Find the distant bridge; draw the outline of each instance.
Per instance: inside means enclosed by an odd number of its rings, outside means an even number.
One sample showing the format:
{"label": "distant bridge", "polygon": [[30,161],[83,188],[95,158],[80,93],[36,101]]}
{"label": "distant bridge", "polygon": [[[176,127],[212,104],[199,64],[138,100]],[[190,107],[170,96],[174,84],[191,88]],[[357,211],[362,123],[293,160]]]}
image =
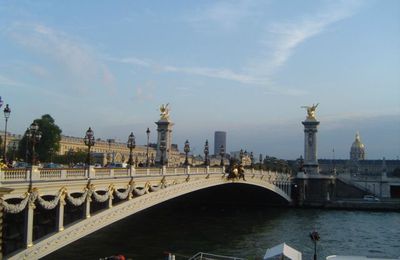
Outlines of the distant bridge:
{"label": "distant bridge", "polygon": [[[237,179],[228,179],[223,167],[213,168],[208,167],[196,168],[130,168],[117,168],[113,169],[105,168],[73,169],[41,169],[34,167],[30,169],[12,169],[0,171],[0,234],[3,239],[2,244],[6,246],[10,227],[9,223],[1,221],[9,214],[25,214],[23,234],[23,246],[13,251],[8,251],[4,258],[9,259],[35,259],[40,258],[70,243],[117,221],[142,210],[182,195],[205,188],[233,183],[241,183],[260,187],[272,191],[290,203],[291,181],[289,174],[268,171],[249,169],[245,171],[246,181]],[[55,226],[54,231],[34,240],[35,226],[34,214],[39,205],[44,210],[52,210],[56,212],[54,218]],[[67,207],[79,207],[83,209],[83,217],[64,226],[65,216],[65,209]],[[103,209],[93,213],[91,209],[95,202],[105,205]]]}

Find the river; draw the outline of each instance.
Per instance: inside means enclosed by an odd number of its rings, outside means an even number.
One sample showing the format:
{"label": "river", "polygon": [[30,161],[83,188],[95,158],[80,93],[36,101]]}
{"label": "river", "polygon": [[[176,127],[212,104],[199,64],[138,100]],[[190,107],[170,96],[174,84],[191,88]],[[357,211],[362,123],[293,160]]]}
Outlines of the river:
{"label": "river", "polygon": [[267,206],[258,204],[246,203],[222,203],[216,200],[203,201],[199,203],[191,198],[185,198],[154,207],[129,217],[77,241],[49,255],[44,259],[97,259],[115,254],[122,254],[134,260],[140,260],[165,259],[165,251],[175,252],[177,260],[186,258],[200,251],[246,258],[247,259],[262,259],[266,249],[284,242],[303,252],[303,259],[312,259],[314,248],[308,234],[315,228],[319,232],[321,239],[317,245],[318,259],[325,259],[326,256],[335,254],[348,255],[365,255],[379,257],[400,257],[400,212],[378,212],[339,210],[305,209]]}

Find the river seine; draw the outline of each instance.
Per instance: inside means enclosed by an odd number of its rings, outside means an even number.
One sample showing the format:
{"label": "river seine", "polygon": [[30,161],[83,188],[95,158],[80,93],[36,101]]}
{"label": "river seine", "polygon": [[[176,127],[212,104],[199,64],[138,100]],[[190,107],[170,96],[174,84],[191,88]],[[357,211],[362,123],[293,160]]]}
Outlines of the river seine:
{"label": "river seine", "polygon": [[208,197],[202,200],[187,197],[176,200],[154,207],[122,220],[61,249],[46,257],[45,259],[96,259],[116,254],[122,254],[131,259],[138,260],[165,259],[164,251],[176,253],[176,259],[186,259],[199,251],[241,257],[248,259],[262,259],[266,249],[284,242],[303,253],[303,259],[312,259],[314,248],[308,234],[315,228],[319,233],[321,238],[317,245],[318,259],[325,259],[326,256],[335,254],[348,255],[364,255],[378,257],[400,257],[400,212],[381,212],[305,209],[268,206],[257,203],[234,203],[236,197],[229,197],[232,203],[228,203]]}

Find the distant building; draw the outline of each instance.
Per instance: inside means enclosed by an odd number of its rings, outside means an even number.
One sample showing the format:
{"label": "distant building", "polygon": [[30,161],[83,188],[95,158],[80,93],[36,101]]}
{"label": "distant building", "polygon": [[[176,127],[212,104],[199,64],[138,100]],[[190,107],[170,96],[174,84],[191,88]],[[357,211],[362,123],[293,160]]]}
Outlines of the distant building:
{"label": "distant building", "polygon": [[350,151],[350,160],[354,162],[360,161],[361,160],[365,160],[365,147],[363,143],[361,141],[359,133],[357,131],[356,135],[355,140],[352,145]]}
{"label": "distant building", "polygon": [[226,132],[222,131],[215,131],[214,136],[214,155],[219,155],[221,150],[221,149],[222,144],[225,150],[225,154],[227,152],[226,141]]}

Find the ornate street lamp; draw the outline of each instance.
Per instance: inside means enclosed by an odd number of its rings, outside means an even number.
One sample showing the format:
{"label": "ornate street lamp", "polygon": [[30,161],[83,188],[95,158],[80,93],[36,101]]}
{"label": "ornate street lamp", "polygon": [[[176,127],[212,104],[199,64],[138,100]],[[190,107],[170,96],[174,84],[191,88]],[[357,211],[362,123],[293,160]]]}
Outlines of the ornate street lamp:
{"label": "ornate street lamp", "polygon": [[5,124],[4,141],[4,148],[3,159],[4,163],[7,163],[6,153],[7,143],[7,126],[8,118],[10,117],[11,109],[10,109],[8,104],[6,104],[6,106],[3,111],[4,113],[5,120]]}
{"label": "ornate street lamp", "polygon": [[263,157],[261,153],[259,156],[259,157],[260,171],[262,169],[262,165]]}
{"label": "ornate street lamp", "polygon": [[155,161],[154,155],[152,152],[150,159],[151,164],[154,165],[154,159]]}
{"label": "ornate street lamp", "polygon": [[314,242],[314,258],[312,259],[317,260],[316,245],[318,240],[319,242],[320,238],[320,237],[317,231],[314,230],[314,231],[310,233],[310,237],[313,242]]}
{"label": "ornate street lamp", "polygon": [[133,165],[133,155],[132,151],[136,146],[135,141],[135,137],[133,133],[132,131],[128,138],[127,145],[127,149],[128,147],[130,151],[128,163],[130,167],[131,166]]}
{"label": "ornate street lamp", "polygon": [[252,168],[254,168],[254,159],[253,152],[250,152],[251,167]]}
{"label": "ornate street lamp", "polygon": [[12,160],[15,161],[16,161],[16,154],[17,146],[16,142],[14,142],[12,148]]}
{"label": "ornate street lamp", "polygon": [[72,167],[72,156],[74,152],[72,148],[70,149],[69,149],[67,153],[68,159],[69,168],[70,167]]}
{"label": "ornate street lamp", "polygon": [[224,166],[224,162],[225,150],[224,145],[221,145],[220,148],[220,154],[219,154],[221,158],[220,166]]}
{"label": "ornate street lamp", "polygon": [[111,155],[111,144],[113,143],[114,139],[107,139],[108,145],[108,150],[106,158],[107,159],[107,163],[110,164],[112,163],[110,162],[114,162],[114,155],[115,154]]}
{"label": "ornate street lamp", "polygon": [[148,168],[150,164],[149,159],[149,144],[150,130],[148,127],[146,131],[147,137],[147,143],[146,158],[146,165]]}
{"label": "ornate street lamp", "polygon": [[164,153],[166,149],[166,145],[165,140],[161,140],[160,142],[160,146],[159,148],[161,152],[160,161],[161,166],[164,166]]}
{"label": "ornate street lamp", "polygon": [[86,132],[86,134],[84,138],[84,142],[87,147],[88,145],[87,162],[88,166],[92,165],[91,164],[91,156],[90,151],[91,147],[95,145],[95,139],[94,134],[90,126],[89,128]]}
{"label": "ornate street lamp", "polygon": [[244,153],[242,148],[240,151],[239,157],[240,155],[240,164],[244,163],[243,162],[243,159]]}
{"label": "ornate street lamp", "polygon": [[209,149],[208,140],[206,140],[204,148],[204,151],[205,159],[204,163],[207,167],[209,164],[209,158],[208,160]]}
{"label": "ornate street lamp", "polygon": [[184,146],[185,158],[185,163],[184,161],[185,166],[188,166],[189,164],[188,158],[188,154],[190,151],[190,145],[188,140],[187,139]]}
{"label": "ornate street lamp", "polygon": [[32,147],[31,161],[31,165],[36,165],[36,157],[35,146],[37,142],[39,142],[42,136],[41,132],[39,131],[39,127],[36,122],[33,122],[30,126],[29,130],[27,130],[27,134],[26,135],[29,140],[30,140]]}

